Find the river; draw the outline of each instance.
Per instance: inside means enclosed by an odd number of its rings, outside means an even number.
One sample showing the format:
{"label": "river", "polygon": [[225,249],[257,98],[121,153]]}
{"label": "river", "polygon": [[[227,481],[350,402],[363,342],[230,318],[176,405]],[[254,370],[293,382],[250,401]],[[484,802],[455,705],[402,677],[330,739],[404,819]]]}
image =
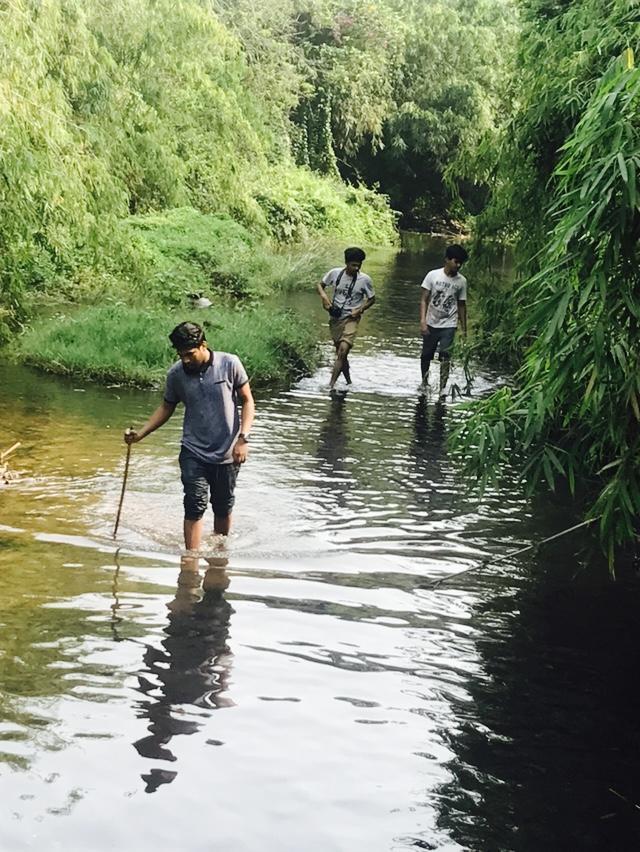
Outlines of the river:
{"label": "river", "polygon": [[[325,367],[287,391],[258,393],[250,460],[239,476],[234,532],[227,548],[197,574],[180,569],[181,495],[177,465],[180,417],[134,448],[117,549],[111,539],[124,462],[122,429],[140,423],[157,403],[158,393],[79,383],[0,363],[0,447],[23,441],[11,460],[22,480],[0,490],[0,849],[15,852],[25,849],[260,852],[386,852],[417,849],[446,850],[637,849],[640,838],[640,775],[638,760],[638,590],[610,582],[601,567],[583,568],[580,536],[454,578],[455,574],[569,526],[575,516],[558,500],[527,500],[515,479],[477,499],[457,476],[445,437],[461,414],[458,402],[441,406],[417,397],[419,349],[416,322],[420,279],[441,257],[442,243],[413,241],[402,252],[375,252],[365,265],[377,288],[378,304],[364,318],[352,360],[354,385],[348,394],[327,394],[329,351],[324,324]],[[486,393],[501,377],[478,368],[473,395]],[[325,323],[315,296],[293,300]]]}

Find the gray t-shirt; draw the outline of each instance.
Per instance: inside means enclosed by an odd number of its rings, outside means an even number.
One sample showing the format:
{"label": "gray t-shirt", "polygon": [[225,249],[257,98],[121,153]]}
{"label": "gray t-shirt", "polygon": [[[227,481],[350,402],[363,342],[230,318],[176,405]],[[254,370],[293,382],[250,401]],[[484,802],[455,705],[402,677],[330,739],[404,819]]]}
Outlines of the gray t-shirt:
{"label": "gray t-shirt", "polygon": [[204,462],[218,464],[232,463],[232,448],[239,431],[239,415],[237,403],[237,390],[248,381],[245,369],[237,356],[222,352],[211,352],[208,364],[200,371],[194,374],[188,373],[180,361],[173,365],[167,374],[164,398],[170,405],[182,402],[185,406],[182,440],[182,445]]}
{"label": "gray t-shirt", "polygon": [[[371,278],[359,271],[355,281],[345,272],[342,266],[331,270],[324,275],[322,282],[324,286],[334,286],[333,304],[341,309],[340,320],[351,315],[352,310],[357,309],[366,299],[374,296],[374,292]],[[339,276],[340,280],[338,286],[334,288]]]}
{"label": "gray t-shirt", "polygon": [[435,328],[442,328],[457,327],[458,321],[458,301],[467,301],[467,279],[459,273],[453,276],[446,275],[443,267],[429,271],[420,286],[431,293],[426,320],[428,325]]}

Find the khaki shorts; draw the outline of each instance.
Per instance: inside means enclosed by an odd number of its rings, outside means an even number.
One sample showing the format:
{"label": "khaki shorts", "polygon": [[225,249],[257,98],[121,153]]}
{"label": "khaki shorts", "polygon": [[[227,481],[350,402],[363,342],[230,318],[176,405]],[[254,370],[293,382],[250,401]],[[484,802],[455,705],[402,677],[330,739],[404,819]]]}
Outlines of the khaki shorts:
{"label": "khaki shorts", "polygon": [[332,339],[336,347],[341,343],[345,343],[351,348],[355,340],[359,322],[361,320],[348,317],[341,319],[330,318],[329,323],[329,327]]}

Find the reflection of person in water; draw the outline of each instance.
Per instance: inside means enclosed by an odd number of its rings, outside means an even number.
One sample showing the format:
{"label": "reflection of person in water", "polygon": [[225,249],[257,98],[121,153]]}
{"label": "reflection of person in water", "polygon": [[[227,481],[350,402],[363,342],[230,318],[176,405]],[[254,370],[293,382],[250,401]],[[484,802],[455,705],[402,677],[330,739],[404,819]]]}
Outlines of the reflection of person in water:
{"label": "reflection of person in water", "polygon": [[414,417],[414,433],[412,445],[412,454],[417,458],[433,461],[439,458],[442,452],[445,435],[445,407],[439,403],[433,406],[429,405],[424,397],[420,397],[416,403]]}
{"label": "reflection of person in water", "polygon": [[[425,397],[420,397],[415,407],[413,439],[410,446],[410,454],[415,460],[415,471],[417,476],[410,476],[407,481],[407,488],[413,483],[418,485],[415,496],[418,505],[424,504],[425,500],[431,505],[432,501],[440,493],[448,500],[448,490],[443,491],[439,486],[443,480],[442,463],[445,452],[444,446],[446,429],[445,418],[445,408],[440,402],[433,406],[429,405]],[[424,494],[424,484],[429,484],[429,495]]]}
{"label": "reflection of person in water", "polygon": [[[169,616],[161,649],[149,646],[144,654],[145,672],[138,677],[139,689],[146,697],[138,703],[138,717],[149,719],[149,735],[133,744],[142,757],[174,762],[177,758],[167,746],[174,736],[192,734],[199,730],[201,723],[187,715],[190,708],[216,709],[232,705],[227,693],[232,656],[227,645],[230,617],[233,611],[223,593],[229,582],[224,566],[227,560],[223,558],[208,559],[209,564],[203,579],[199,571],[197,557],[183,557],[175,598],[168,604]],[[162,784],[171,782],[178,773],[153,768],[150,773],[142,776],[147,783],[146,792],[153,792]]]}
{"label": "reflection of person in water", "polygon": [[321,472],[327,473],[332,477],[339,476],[341,481],[336,500],[339,506],[346,506],[345,492],[352,483],[351,470],[346,461],[350,436],[349,425],[347,421],[347,396],[340,394],[336,394],[330,398],[328,413],[320,429],[318,444],[317,455]]}

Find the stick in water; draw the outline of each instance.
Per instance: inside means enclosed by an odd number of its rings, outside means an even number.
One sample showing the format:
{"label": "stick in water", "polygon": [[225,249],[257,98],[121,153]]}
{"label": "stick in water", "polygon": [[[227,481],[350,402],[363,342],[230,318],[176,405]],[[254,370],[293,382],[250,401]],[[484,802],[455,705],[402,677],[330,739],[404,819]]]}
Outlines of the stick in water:
{"label": "stick in water", "polygon": [[4,459],[21,446],[21,442],[17,442],[6,450],[0,452],[0,462],[4,461]]}
{"label": "stick in water", "polygon": [[[126,485],[128,474],[131,451],[132,444],[128,442],[127,447],[125,466],[119,503],[117,513],[113,534],[113,540],[116,538],[119,525]],[[128,432],[133,431],[133,427],[129,427]]]}

